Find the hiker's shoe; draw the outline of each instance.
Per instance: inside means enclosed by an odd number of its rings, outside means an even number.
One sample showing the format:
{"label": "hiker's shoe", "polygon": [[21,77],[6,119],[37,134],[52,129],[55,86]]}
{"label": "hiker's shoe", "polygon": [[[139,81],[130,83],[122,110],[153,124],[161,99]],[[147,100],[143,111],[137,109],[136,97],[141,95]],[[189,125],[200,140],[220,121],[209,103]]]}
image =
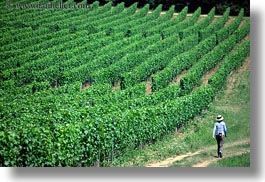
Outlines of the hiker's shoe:
{"label": "hiker's shoe", "polygon": [[221,151],[219,155],[221,159],[223,156],[222,157],[222,153]]}

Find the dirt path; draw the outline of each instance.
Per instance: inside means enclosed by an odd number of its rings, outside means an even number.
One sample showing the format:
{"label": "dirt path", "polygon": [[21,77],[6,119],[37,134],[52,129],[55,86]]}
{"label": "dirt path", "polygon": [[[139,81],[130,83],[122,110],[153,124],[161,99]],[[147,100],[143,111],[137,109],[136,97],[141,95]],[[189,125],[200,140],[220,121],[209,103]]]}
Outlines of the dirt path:
{"label": "dirt path", "polygon": [[[216,158],[215,159],[207,160],[206,160],[202,162],[197,163],[191,166],[194,167],[206,167],[210,164],[219,160],[221,159]],[[241,151],[234,153],[226,154],[226,156],[224,158],[235,156],[241,155],[245,153],[249,153],[250,152],[249,148],[248,150]]]}
{"label": "dirt path", "polygon": [[[165,160],[149,164],[145,167],[167,167],[171,166],[174,162],[183,160],[184,159],[188,157],[191,157],[200,154],[200,153],[216,149],[216,145],[211,145],[213,146],[210,146],[192,153],[193,152],[189,152],[185,154],[174,157],[172,157],[165,159]],[[223,148],[227,148],[242,145],[251,143],[249,139],[245,139],[247,140],[238,141],[230,143],[226,143]],[[192,167],[206,167],[211,163],[219,159],[216,158],[215,159],[205,160],[202,162],[194,164]],[[242,152],[238,152],[225,156],[228,157],[242,154]]]}

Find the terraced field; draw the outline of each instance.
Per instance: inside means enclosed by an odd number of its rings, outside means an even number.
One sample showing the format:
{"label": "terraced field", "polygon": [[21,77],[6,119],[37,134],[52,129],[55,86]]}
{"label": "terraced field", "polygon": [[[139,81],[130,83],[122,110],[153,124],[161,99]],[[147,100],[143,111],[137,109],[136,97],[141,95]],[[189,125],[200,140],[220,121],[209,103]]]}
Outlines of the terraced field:
{"label": "terraced field", "polygon": [[[243,8],[236,17],[229,17],[229,7],[222,16],[215,17],[215,7],[205,16],[201,16],[201,7],[188,16],[188,6],[180,12],[174,13],[174,6],[164,13],[161,6],[150,12],[149,5],[137,10],[137,3],[125,9],[123,2],[113,7],[111,3],[101,6],[96,2],[83,8],[16,8],[16,0],[11,8],[6,7],[6,0],[0,4],[1,9],[0,74],[1,83],[0,88],[0,166],[108,166],[118,156],[122,156],[125,151],[140,148],[146,144],[154,143],[183,125],[208,108],[209,104],[214,100],[216,95],[223,86],[229,73],[241,65],[250,52],[250,43],[249,36],[250,24],[249,19],[245,18]],[[24,0],[19,4],[38,4],[38,1],[31,2]],[[67,0],[67,4],[74,3]],[[87,2],[83,1],[80,5]]]}

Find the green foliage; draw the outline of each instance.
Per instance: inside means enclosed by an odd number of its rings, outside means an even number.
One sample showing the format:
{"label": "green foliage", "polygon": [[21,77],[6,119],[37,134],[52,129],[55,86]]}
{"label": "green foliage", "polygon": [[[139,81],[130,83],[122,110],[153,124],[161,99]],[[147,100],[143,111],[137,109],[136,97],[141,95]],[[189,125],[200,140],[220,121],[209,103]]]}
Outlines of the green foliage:
{"label": "green foliage", "polygon": [[[213,16],[214,8],[203,21],[196,23],[201,13],[201,8],[197,9],[190,18],[186,18],[188,7],[184,8],[176,18],[172,18],[175,6],[171,7],[165,15],[161,15],[162,5],[158,6],[152,13],[148,13],[149,5],[137,11],[137,2],[125,9],[125,2],[113,7],[111,2],[99,7],[99,2],[94,2],[88,9],[76,10],[41,11],[27,10],[16,11],[0,10],[3,14],[1,42],[1,54],[0,93],[1,97],[0,112],[0,152],[0,166],[91,166],[97,163],[107,166],[114,156],[120,156],[126,151],[140,147],[147,143],[152,143],[160,139],[166,134],[186,123],[208,107],[217,92],[215,84],[221,82],[218,75],[211,83],[186,95],[182,85],[165,86],[168,81],[168,76],[164,84],[155,74],[153,78],[155,92],[146,95],[147,85],[145,81],[149,76],[163,70],[168,64],[172,67],[169,73],[176,69],[183,70],[192,65],[194,60],[202,57],[214,47],[216,43],[215,34],[199,43],[198,34],[193,32],[193,28],[207,26]],[[214,49],[220,49],[220,55],[211,54],[205,60],[218,58],[229,52],[234,43],[240,41],[249,31],[249,21],[241,29],[231,36],[232,32],[228,34],[229,40],[227,44],[221,44]],[[192,89],[198,83],[197,74],[186,80]],[[178,32],[192,29],[191,35],[180,41]],[[247,44],[239,53],[230,56],[246,55]],[[197,68],[205,71],[213,65],[205,61],[206,66]],[[237,64],[228,69],[234,69]],[[174,67],[177,62],[179,68]],[[11,28],[18,25],[17,29]],[[231,29],[236,29],[234,25]],[[186,59],[190,60],[184,63]]]}
{"label": "green foliage", "polygon": [[153,10],[151,14],[147,16],[147,21],[150,20],[155,19],[160,16],[160,14],[162,10],[162,4],[158,5],[154,11]]}
{"label": "green foliage", "polygon": [[215,47],[216,43],[216,37],[217,36],[213,35],[206,39],[206,40],[202,41],[191,49],[190,50],[178,55],[172,59],[165,69],[156,74],[152,76],[152,89],[153,91],[157,91],[161,89],[166,87],[173,79],[175,77],[179,74],[186,69],[186,70],[189,68],[199,60],[202,56]]}
{"label": "green foliage", "polygon": [[127,14],[130,15],[135,13],[137,9],[138,2],[136,2],[131,5],[131,6],[126,9]]}
{"label": "green foliage", "polygon": [[[118,82],[121,78],[122,73],[124,73],[128,71],[140,62],[142,62],[149,56],[149,52],[147,51],[151,48],[149,46],[155,42],[159,41],[160,37],[160,35],[156,35],[148,37],[147,38],[132,44],[131,45],[133,46],[128,47],[126,53],[127,51],[127,55],[121,58],[118,62],[114,63],[105,69],[102,69],[98,71],[93,73],[93,79],[95,84],[102,83],[111,83],[113,84]],[[143,50],[146,50],[144,54]]]}
{"label": "green foliage", "polygon": [[225,12],[222,17],[215,22],[211,24],[211,25],[207,27],[202,30],[199,31],[199,36],[200,40],[202,40],[208,37],[218,30],[222,28],[228,19],[229,18],[230,8],[227,8]]}
{"label": "green foliage", "polygon": [[[99,6],[99,1],[97,1],[93,2],[90,6],[90,9],[93,10],[97,9]],[[110,3],[107,4],[112,5],[111,1]]]}
{"label": "green foliage", "polygon": [[239,26],[244,14],[244,9],[241,9],[238,15],[234,21],[227,26],[226,25],[225,29],[219,30],[216,34],[218,42],[220,42],[227,38],[230,35],[236,30],[238,26]]}
{"label": "green foliage", "polygon": [[74,4],[74,0],[68,0],[63,4],[69,5],[73,5]]}
{"label": "green foliage", "polygon": [[79,3],[77,4],[80,5],[86,5],[87,4],[87,0],[84,0]]}
{"label": "green foliage", "polygon": [[[166,50],[161,52],[158,50],[156,50],[156,54],[148,59],[137,67],[131,72],[127,73],[121,80],[123,87],[129,87],[136,84],[138,82],[142,81],[152,74],[153,73],[164,68],[173,57],[185,51],[186,51],[198,43],[198,35],[194,35],[194,36],[189,37],[179,43],[169,47],[170,45],[166,46]],[[176,41],[176,38],[171,40]]]}
{"label": "green foliage", "polygon": [[[211,52],[202,57],[200,61],[191,68],[188,72],[180,81],[180,85],[184,93],[187,93],[191,91],[195,85],[198,85],[200,80],[201,76],[211,69],[220,61],[221,61],[224,56],[231,51],[235,44],[239,42],[248,32],[249,28],[249,24],[245,24],[247,25],[241,28],[234,34],[224,41],[220,43],[215,47],[214,51]],[[246,55],[241,58],[243,59]]]}
{"label": "green foliage", "polygon": [[175,5],[172,5],[166,13],[165,15],[161,16],[161,22],[165,21],[166,20],[171,19],[173,15],[175,12]]}
{"label": "green foliage", "polygon": [[203,28],[208,26],[213,19],[215,14],[215,8],[212,8],[210,12],[209,11],[208,16],[194,26],[192,26],[184,30],[179,32],[180,38],[181,40],[187,37],[193,35],[191,34],[196,34]]}
{"label": "green foliage", "polygon": [[210,165],[210,167],[251,167],[250,158],[250,153],[246,153],[236,156],[230,157],[217,162],[214,164]]}
{"label": "green foliage", "polygon": [[97,29],[93,24],[89,24],[88,26],[87,24],[88,35],[92,34],[97,33]]}
{"label": "green foliage", "polygon": [[223,87],[222,86],[226,80],[227,77],[229,73],[233,70],[234,70],[242,64],[246,56],[247,57],[249,55],[250,51],[250,40],[246,41],[236,49],[233,53],[226,56],[223,62],[218,70],[209,80],[209,84],[211,85],[218,90],[219,90]]}
{"label": "green foliage", "polygon": [[150,6],[151,5],[147,4],[142,8],[135,14],[135,18],[144,17],[146,16],[149,10]]}

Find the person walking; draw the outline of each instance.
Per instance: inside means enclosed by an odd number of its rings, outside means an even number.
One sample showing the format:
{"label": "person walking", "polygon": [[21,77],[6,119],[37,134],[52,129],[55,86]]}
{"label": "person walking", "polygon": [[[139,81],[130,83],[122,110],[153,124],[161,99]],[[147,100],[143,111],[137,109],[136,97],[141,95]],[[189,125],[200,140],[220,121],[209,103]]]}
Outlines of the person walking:
{"label": "person walking", "polygon": [[224,121],[224,119],[222,115],[218,115],[216,119],[216,121],[214,125],[213,132],[213,138],[216,139],[217,143],[217,154],[218,158],[222,158],[223,156],[222,152],[224,141],[224,137],[227,137],[227,130],[226,125]]}

